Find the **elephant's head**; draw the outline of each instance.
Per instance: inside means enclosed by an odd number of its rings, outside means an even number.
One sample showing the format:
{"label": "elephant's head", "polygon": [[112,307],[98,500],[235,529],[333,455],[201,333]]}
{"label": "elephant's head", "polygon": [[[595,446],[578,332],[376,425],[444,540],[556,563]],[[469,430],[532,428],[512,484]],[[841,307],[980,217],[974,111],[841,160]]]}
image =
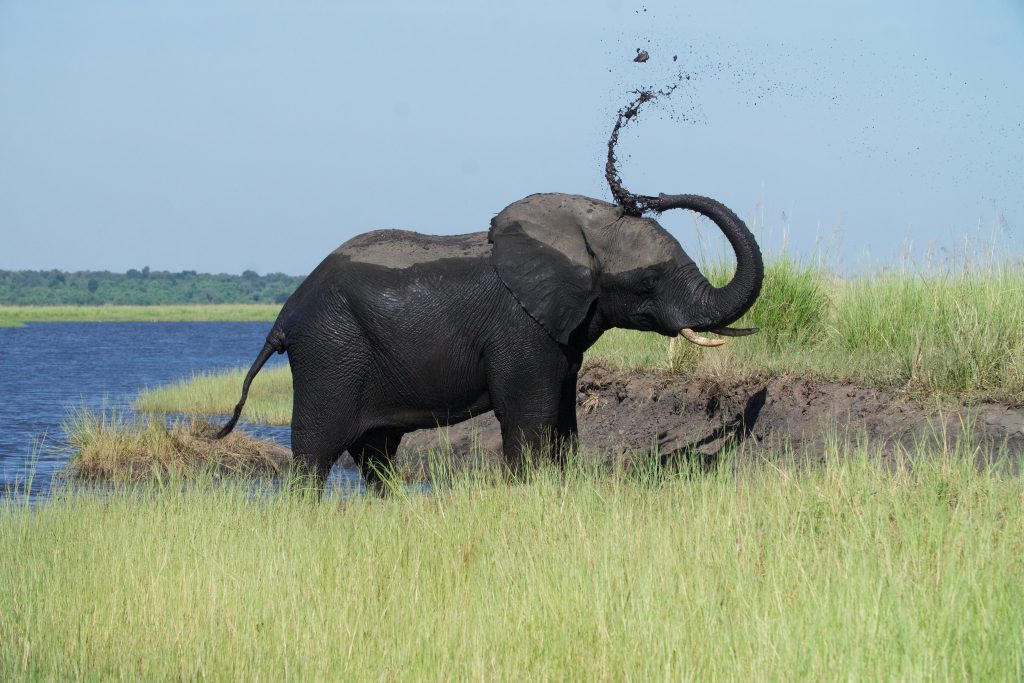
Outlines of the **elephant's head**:
{"label": "elephant's head", "polygon": [[576,330],[587,320],[599,316],[601,328],[617,327],[650,331],[672,336],[682,333],[697,344],[703,339],[693,331],[719,331],[724,334],[741,334],[749,331],[725,328],[750,308],[760,292],[763,276],[762,257],[753,235],[734,213],[717,201],[693,195],[665,195],[645,199],[645,206],[658,212],[674,208],[692,209],[712,219],[729,239],[738,260],[734,278],[720,289],[711,285],[675,239],[656,220],[624,214],[619,206],[582,196],[538,193],[511,204],[492,220],[489,237],[493,245],[492,258],[500,277],[522,306],[560,343],[568,343]]}

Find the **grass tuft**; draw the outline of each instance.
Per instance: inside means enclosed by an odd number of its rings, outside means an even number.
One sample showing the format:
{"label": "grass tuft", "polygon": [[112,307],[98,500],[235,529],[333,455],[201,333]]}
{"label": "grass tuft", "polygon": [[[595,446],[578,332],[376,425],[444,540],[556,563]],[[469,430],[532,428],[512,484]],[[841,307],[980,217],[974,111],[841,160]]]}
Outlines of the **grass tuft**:
{"label": "grass tuft", "polygon": [[784,347],[810,347],[823,341],[826,335],[831,303],[830,292],[836,288],[830,277],[816,268],[801,263],[788,256],[784,255],[769,262],[766,268],[761,294],[751,309],[736,325],[743,327],[756,327],[761,330],[759,341],[767,350],[777,350]]}
{"label": "grass tuft", "polygon": [[94,481],[137,481],[149,479],[161,480],[171,476],[191,478],[205,473],[243,475],[281,474],[291,459],[289,450],[272,442],[253,439],[240,432],[235,432],[220,440],[213,439],[216,430],[203,419],[184,420],[168,427],[162,420],[126,418],[115,412],[98,413],[83,409],[71,415],[65,427],[73,454],[65,472],[73,478]]}

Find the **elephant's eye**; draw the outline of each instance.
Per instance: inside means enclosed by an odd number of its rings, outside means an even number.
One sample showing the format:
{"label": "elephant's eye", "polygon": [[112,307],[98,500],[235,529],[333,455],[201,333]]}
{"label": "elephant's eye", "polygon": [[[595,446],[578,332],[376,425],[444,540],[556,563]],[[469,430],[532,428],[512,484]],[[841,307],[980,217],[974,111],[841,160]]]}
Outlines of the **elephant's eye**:
{"label": "elephant's eye", "polygon": [[658,279],[658,272],[651,270],[647,270],[641,277],[639,285],[643,291],[652,291],[656,286]]}

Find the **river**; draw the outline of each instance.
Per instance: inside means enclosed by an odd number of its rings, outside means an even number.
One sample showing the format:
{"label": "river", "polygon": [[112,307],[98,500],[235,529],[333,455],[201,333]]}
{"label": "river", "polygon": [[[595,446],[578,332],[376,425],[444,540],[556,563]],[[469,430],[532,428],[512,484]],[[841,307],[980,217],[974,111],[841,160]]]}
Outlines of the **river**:
{"label": "river", "polygon": [[[32,497],[45,496],[54,477],[66,464],[71,454],[66,447],[63,425],[70,412],[78,408],[130,410],[131,400],[143,389],[190,377],[195,373],[249,366],[261,347],[270,324],[259,322],[141,322],[133,323],[31,323],[19,328],[0,328],[0,495],[23,485],[30,470]],[[245,426],[248,433],[289,445],[290,435],[288,427]],[[271,358],[267,368],[287,362],[284,355]]]}

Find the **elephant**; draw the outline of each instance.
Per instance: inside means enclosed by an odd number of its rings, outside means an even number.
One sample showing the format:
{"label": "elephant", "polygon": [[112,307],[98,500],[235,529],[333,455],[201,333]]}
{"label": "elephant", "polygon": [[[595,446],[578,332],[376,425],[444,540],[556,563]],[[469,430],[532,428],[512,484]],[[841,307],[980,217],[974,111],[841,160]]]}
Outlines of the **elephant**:
{"label": "elephant", "polygon": [[728,328],[754,304],[765,276],[760,249],[744,222],[719,201],[696,195],[663,195],[643,198],[646,210],[690,209],[708,217],[722,230],[737,257],[736,273],[724,287],[713,287],[677,241],[656,220],[631,213],[617,205],[577,194],[533,194],[506,207],[491,220],[489,232],[435,237],[401,230],[379,230],[356,236],[328,255],[288,298],[243,382],[240,400],[217,438],[227,435],[237,423],[253,379],[272,354],[287,352],[293,379],[292,446],[295,465],[322,486],[333,463],[347,451],[352,455],[371,491],[385,492],[385,477],[405,432],[453,424],[492,410],[500,424],[504,463],[512,473],[522,473],[526,454],[548,452],[558,460],[577,442],[577,380],[585,352],[610,327],[650,331],[707,345],[718,344],[700,332],[740,335],[756,331]]}

